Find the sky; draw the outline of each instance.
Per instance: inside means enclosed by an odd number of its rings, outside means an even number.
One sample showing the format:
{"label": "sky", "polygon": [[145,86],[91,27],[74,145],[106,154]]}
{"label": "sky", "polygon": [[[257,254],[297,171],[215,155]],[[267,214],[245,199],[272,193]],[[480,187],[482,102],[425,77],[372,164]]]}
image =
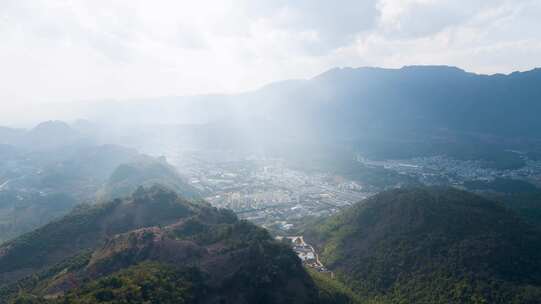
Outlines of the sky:
{"label": "sky", "polygon": [[190,0],[0,0],[0,106],[5,111],[40,111],[46,109],[48,103],[221,93],[231,93],[251,90],[274,81],[295,78],[310,78],[333,67],[362,66],[397,67],[416,64],[436,64],[453,65],[477,73],[507,73],[517,70],[528,70],[541,65],[541,0],[291,0]]}

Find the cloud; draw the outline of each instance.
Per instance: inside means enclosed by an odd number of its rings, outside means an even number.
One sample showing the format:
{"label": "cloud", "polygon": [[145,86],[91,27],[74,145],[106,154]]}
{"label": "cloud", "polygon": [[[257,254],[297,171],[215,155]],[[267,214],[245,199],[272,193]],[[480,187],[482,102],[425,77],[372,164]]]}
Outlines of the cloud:
{"label": "cloud", "polygon": [[272,81],[290,78],[308,78],[335,66],[374,66],[397,67],[410,64],[446,64],[455,65],[477,72],[489,73],[528,69],[541,65],[540,28],[541,1],[533,0],[470,0],[466,1],[438,0],[345,0],[341,1],[307,0],[202,0],[198,1],[162,0],[153,1],[135,0],[2,0],[0,4],[0,78],[3,88],[0,92],[0,102],[5,110],[10,104],[117,98],[142,98],[155,96],[196,94],[218,92],[235,92],[252,89]]}
{"label": "cloud", "polygon": [[253,16],[258,16],[266,20],[275,28],[298,33],[313,33],[315,43],[309,44],[313,48],[318,48],[323,52],[331,50],[345,45],[353,40],[356,34],[363,31],[372,29],[376,24],[379,13],[376,0],[357,1],[353,0],[346,0],[338,2],[319,0],[307,0],[289,1],[280,0],[276,1],[249,1],[247,12]]}
{"label": "cloud", "polygon": [[397,67],[406,64],[443,64],[456,65],[475,72],[486,73],[509,72],[516,70],[526,70],[541,65],[541,59],[534,59],[541,54],[538,46],[541,41],[541,33],[534,30],[541,22],[535,17],[541,8],[539,1],[507,1],[503,0],[489,1],[443,1],[421,0],[391,1],[381,0],[380,5],[381,16],[379,27],[367,35],[360,37],[352,47],[360,57],[369,58],[367,64]]}

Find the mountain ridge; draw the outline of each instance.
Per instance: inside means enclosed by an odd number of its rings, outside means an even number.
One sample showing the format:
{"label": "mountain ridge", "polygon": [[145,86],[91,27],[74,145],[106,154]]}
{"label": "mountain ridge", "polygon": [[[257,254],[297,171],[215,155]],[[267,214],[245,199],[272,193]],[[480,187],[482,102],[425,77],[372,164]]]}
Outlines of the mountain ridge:
{"label": "mountain ridge", "polygon": [[[315,283],[290,247],[276,242],[265,230],[245,221],[239,220],[231,211],[214,208],[204,202],[190,202],[178,196],[175,192],[159,186],[148,188],[139,187],[130,198],[118,199],[100,206],[90,206],[85,210],[75,211],[62,219],[0,246],[0,275],[5,277],[0,282],[0,301],[55,304],[60,303],[146,303],[321,303],[357,303],[337,283],[329,284],[319,278]],[[90,243],[79,243],[90,239]]]}
{"label": "mountain ridge", "polygon": [[534,303],[537,296],[541,294],[541,235],[532,227],[521,221],[516,215],[499,204],[472,194],[449,188],[411,188],[383,192],[340,214],[308,228],[305,237],[320,249],[322,262],[337,274],[340,279],[366,299],[380,298],[392,303],[396,301],[438,303],[476,303],[484,301],[494,303]]}

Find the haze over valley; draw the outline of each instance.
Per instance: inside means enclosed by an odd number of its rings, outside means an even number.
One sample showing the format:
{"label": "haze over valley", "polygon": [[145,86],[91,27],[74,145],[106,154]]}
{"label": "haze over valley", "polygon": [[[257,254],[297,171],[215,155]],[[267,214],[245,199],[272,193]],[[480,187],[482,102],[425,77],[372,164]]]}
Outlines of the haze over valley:
{"label": "haze over valley", "polygon": [[152,3],[61,1],[55,4],[8,1],[0,6],[0,37],[6,43],[0,50],[1,76],[7,86],[0,99],[0,303],[34,304],[93,303],[541,303],[541,58],[539,33],[530,29],[538,27],[541,7],[536,1],[468,1],[362,1],[333,8],[322,2],[223,1],[193,4],[184,1]]}

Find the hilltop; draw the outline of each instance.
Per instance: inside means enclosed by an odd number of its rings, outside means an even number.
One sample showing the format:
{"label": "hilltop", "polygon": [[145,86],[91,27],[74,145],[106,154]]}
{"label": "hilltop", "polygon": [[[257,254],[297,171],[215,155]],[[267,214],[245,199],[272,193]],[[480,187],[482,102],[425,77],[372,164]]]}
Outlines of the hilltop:
{"label": "hilltop", "polygon": [[536,303],[541,293],[541,235],[531,227],[521,221],[515,214],[496,203],[473,194],[449,188],[413,188],[387,191],[376,195],[337,215],[310,227],[306,237],[320,249],[323,263],[337,273],[341,280],[366,299],[376,298],[395,303],[404,301],[408,303]]}
{"label": "hilltop", "polygon": [[112,144],[102,144],[90,135],[94,129],[92,124],[83,121],[76,123],[74,127],[62,121],[46,121],[29,130],[18,130],[0,127],[0,243],[9,240],[43,225],[66,214],[78,204],[97,201],[106,201],[130,195],[140,185],[149,187],[155,184],[162,184],[189,198],[199,197],[199,191],[190,186],[184,177],[163,158],[152,157],[141,153],[134,149]]}
{"label": "hilltop", "polygon": [[191,186],[177,171],[174,167],[169,164],[165,159],[156,159],[149,157],[136,161],[120,164],[111,174],[107,181],[97,195],[102,199],[112,199],[127,196],[134,192],[140,186],[149,187],[155,184],[160,184],[181,194],[186,198],[199,198],[201,195],[200,191]]}
{"label": "hilltop", "polygon": [[273,240],[265,230],[245,221],[239,221],[231,211],[215,209],[203,201],[194,202],[183,199],[174,192],[158,186],[146,189],[141,187],[130,197],[99,205],[82,207],[61,219],[0,246],[0,301],[18,300],[33,303],[119,303],[125,301],[134,303],[353,303],[350,297],[333,284],[327,284],[319,278],[315,283],[290,248]]}

